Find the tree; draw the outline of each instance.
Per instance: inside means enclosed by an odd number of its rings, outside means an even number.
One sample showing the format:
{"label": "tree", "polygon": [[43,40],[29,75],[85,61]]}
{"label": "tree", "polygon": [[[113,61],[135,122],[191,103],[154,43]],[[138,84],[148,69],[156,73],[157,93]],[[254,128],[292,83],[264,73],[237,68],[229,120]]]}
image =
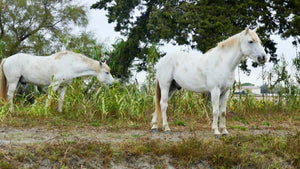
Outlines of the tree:
{"label": "tree", "polygon": [[[103,9],[108,11],[108,23],[116,22],[115,30],[128,37],[127,42],[128,51],[135,52],[135,56],[140,59],[147,56],[142,54],[143,50],[142,44],[156,43],[173,41],[180,45],[188,45],[201,51],[205,52],[216,45],[216,43],[243,30],[248,25],[255,27],[259,26],[258,31],[267,52],[271,54],[270,61],[277,63],[275,43],[269,36],[275,33],[282,35],[282,37],[295,37],[294,44],[300,44],[299,35],[299,10],[300,5],[297,0],[272,0],[268,1],[254,0],[250,1],[246,0],[187,0],[173,0],[169,1],[165,0],[101,0],[90,7],[94,9]],[[241,65],[245,70],[247,68],[245,63]]]}
{"label": "tree", "polygon": [[70,50],[79,53],[81,53],[93,59],[98,60],[105,60],[103,59],[104,55],[104,50],[105,48],[103,44],[97,42],[97,39],[96,39],[94,34],[90,32],[83,32],[80,34],[74,35],[66,34],[65,36],[61,36],[60,40],[63,44],[66,50]]}
{"label": "tree", "polygon": [[6,57],[19,52],[24,52],[33,53],[37,55],[44,55],[52,53],[62,47],[63,43],[61,43],[62,37],[67,36],[74,26],[85,26],[88,22],[84,7],[72,4],[72,0],[18,0],[14,1],[8,0],[0,0],[0,40],[3,44],[2,53]]}
{"label": "tree", "polygon": [[[141,63],[138,64],[138,71],[142,70],[146,70],[146,67],[149,68],[149,64],[148,66],[147,63],[156,61],[158,57],[154,57],[154,55],[160,57],[165,55],[156,49],[156,45],[144,46],[143,49],[136,48],[135,50],[129,50],[134,48],[129,45],[136,46],[134,45],[139,45],[135,43],[137,42],[131,41],[124,41],[123,39],[119,39],[114,45],[113,43],[113,50],[107,53],[109,56],[108,62],[110,66],[112,74],[113,74],[123,82],[128,82],[130,75],[131,77],[131,73],[129,69],[132,68],[133,62],[135,58],[136,58],[140,59]],[[149,61],[152,57],[153,60]],[[148,60],[143,60],[143,59],[147,59]]]}
{"label": "tree", "polygon": [[294,65],[296,69],[296,73],[295,76],[296,80],[298,83],[299,85],[300,83],[300,51],[297,56],[295,56],[297,57],[293,59],[293,65]]}

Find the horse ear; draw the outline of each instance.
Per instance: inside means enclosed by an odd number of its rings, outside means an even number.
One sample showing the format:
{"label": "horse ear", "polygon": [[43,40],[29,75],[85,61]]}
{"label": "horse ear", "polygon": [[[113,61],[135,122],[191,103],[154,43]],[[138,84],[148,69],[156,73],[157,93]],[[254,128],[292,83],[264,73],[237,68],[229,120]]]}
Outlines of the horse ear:
{"label": "horse ear", "polygon": [[256,32],[258,28],[257,26],[253,31],[256,33]]}
{"label": "horse ear", "polygon": [[249,27],[248,25],[245,30],[245,34],[248,34],[250,28]]}
{"label": "horse ear", "polygon": [[107,60],[102,61],[100,60],[99,62],[101,67],[103,64],[108,64],[107,61]]}

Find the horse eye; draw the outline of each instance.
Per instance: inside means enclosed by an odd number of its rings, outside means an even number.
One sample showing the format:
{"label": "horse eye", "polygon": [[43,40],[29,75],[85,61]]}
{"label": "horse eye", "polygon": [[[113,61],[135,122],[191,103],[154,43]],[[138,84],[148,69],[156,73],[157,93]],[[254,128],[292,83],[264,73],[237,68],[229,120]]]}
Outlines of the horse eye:
{"label": "horse eye", "polygon": [[251,44],[254,42],[252,40],[248,42]]}
{"label": "horse eye", "polygon": [[110,73],[108,72],[104,72],[108,75]]}

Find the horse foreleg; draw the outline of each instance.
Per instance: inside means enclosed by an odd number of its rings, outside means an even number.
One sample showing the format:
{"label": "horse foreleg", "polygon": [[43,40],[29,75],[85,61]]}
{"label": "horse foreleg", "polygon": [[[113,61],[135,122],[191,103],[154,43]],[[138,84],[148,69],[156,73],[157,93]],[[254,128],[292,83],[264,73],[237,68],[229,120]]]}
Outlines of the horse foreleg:
{"label": "horse foreleg", "polygon": [[220,125],[221,134],[224,136],[228,135],[229,134],[226,128],[226,104],[228,99],[229,93],[230,95],[230,90],[228,90],[222,94],[220,98]]}
{"label": "horse foreleg", "polygon": [[220,93],[220,89],[216,88],[211,91],[211,96],[213,111],[213,119],[212,128],[214,131],[215,136],[217,139],[220,135],[220,133],[218,129],[218,123],[219,109],[219,105]]}
{"label": "horse foreleg", "polygon": [[65,96],[66,88],[66,86],[62,86],[64,87],[60,87],[59,90],[60,95],[59,102],[58,110],[61,114],[62,110],[63,104]]}
{"label": "horse foreleg", "polygon": [[33,85],[34,89],[34,94],[37,95],[39,91],[38,92],[38,88],[37,85]]}
{"label": "horse foreleg", "polygon": [[59,87],[60,83],[56,82],[53,82],[53,84],[52,82],[48,88],[48,99],[47,97],[45,108],[47,109],[48,108],[50,104],[50,100],[52,100],[52,98],[55,93]]}

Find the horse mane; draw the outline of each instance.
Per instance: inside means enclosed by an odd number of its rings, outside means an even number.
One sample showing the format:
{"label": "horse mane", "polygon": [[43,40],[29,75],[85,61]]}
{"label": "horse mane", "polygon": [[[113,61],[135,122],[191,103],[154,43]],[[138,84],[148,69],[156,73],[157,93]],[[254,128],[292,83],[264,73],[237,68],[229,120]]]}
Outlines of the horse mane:
{"label": "horse mane", "polygon": [[[239,41],[242,32],[240,33],[239,33],[228,38],[218,43],[217,47],[222,48],[231,47]],[[253,41],[260,44],[261,42],[257,34],[253,31],[249,30],[248,33],[252,38]]]}
{"label": "horse mane", "polygon": [[60,59],[65,55],[71,51],[62,51],[64,52],[59,52],[54,54],[55,59]]}
{"label": "horse mane", "polygon": [[65,55],[70,54],[70,55],[79,57],[86,62],[93,61],[94,61],[94,60],[82,54],[73,52],[71,51],[61,51],[63,52],[59,52],[53,55],[55,55],[55,59],[59,59],[63,57]]}
{"label": "horse mane", "polygon": [[54,55],[55,59],[60,59],[64,56],[68,54],[73,56],[78,57],[81,59],[82,59],[82,61],[86,63],[92,67],[96,70],[100,71],[101,69],[100,70],[100,65],[98,64],[99,63],[95,64],[95,60],[88,57],[82,54],[73,52],[71,51],[62,51],[64,52],[59,52],[55,54]]}
{"label": "horse mane", "polygon": [[239,42],[240,37],[240,33],[237,34],[232,36],[218,43],[217,47],[222,48],[231,47],[238,42]]}

